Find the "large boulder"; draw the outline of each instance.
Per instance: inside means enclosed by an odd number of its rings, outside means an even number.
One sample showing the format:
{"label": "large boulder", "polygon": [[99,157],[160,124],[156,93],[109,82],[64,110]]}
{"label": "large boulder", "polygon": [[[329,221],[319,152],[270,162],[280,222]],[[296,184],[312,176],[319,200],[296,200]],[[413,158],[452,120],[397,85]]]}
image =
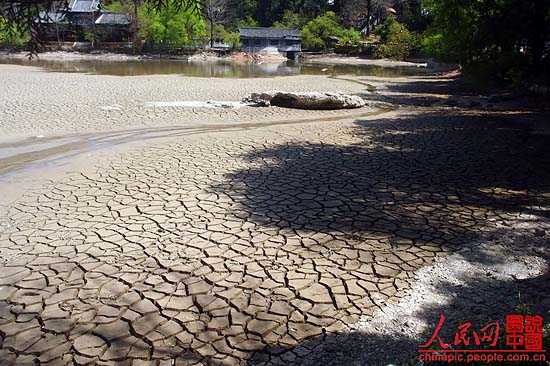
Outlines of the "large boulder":
{"label": "large boulder", "polygon": [[295,92],[269,91],[260,93],[252,93],[250,97],[244,99],[245,102],[254,103],[260,106],[276,106],[290,108],[314,110],[347,109],[363,107],[367,105],[366,101],[360,97],[355,95],[349,95],[333,92]]}

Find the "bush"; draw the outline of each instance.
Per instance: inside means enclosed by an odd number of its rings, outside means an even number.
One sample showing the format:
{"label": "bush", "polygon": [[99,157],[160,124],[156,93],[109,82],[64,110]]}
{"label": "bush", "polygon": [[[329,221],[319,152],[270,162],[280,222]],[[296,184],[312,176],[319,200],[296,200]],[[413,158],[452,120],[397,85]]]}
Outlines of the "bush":
{"label": "bush", "polygon": [[[221,41],[225,39],[228,33],[224,25],[220,24],[215,24],[214,27],[213,31],[213,35],[214,41]],[[210,27],[208,24],[207,27],[208,33],[210,33]]]}
{"label": "bush", "polygon": [[259,25],[259,24],[255,19],[250,16],[248,16],[238,21],[238,28],[254,27],[258,27]]}
{"label": "bush", "polygon": [[240,36],[238,32],[226,32],[225,36],[224,37],[224,42],[228,44],[231,48],[232,49],[239,49],[242,47],[242,43],[240,39]]}
{"label": "bush", "polygon": [[356,48],[361,46],[361,39],[360,34],[358,31],[351,29],[343,29],[340,34],[339,39],[338,45],[343,46]]}
{"label": "bush", "polygon": [[328,48],[327,41],[332,37],[338,37],[342,34],[342,29],[334,12],[329,11],[323,15],[315,18],[307,23],[302,29],[302,45],[305,49],[312,50],[320,50]]}
{"label": "bush", "polygon": [[337,53],[358,54],[362,52],[362,44],[360,34],[358,31],[351,29],[343,29],[339,38],[339,40],[335,50]]}
{"label": "bush", "polygon": [[97,34],[96,34],[89,32],[85,32],[84,35],[84,39],[85,41],[90,43],[92,47],[96,47],[97,46],[98,38]]}
{"label": "bush", "polygon": [[340,26],[339,21],[334,12],[328,11],[324,15],[319,16],[308,22],[302,29],[302,45],[305,49],[312,50],[324,50],[334,45],[341,50],[347,50],[350,52],[359,52],[361,48],[361,40],[359,32],[352,29],[345,29]]}
{"label": "bush", "polygon": [[13,26],[8,25],[7,21],[4,18],[0,17],[0,47],[16,48],[23,47],[29,40],[29,35],[21,32]]}
{"label": "bush", "polygon": [[167,6],[159,11],[154,9],[149,9],[144,6],[140,7],[139,12],[139,34],[148,42],[154,44],[160,44],[177,46],[196,45],[201,43],[208,39],[206,31],[206,25],[203,19],[191,10],[180,10],[173,1],[169,1]]}
{"label": "bush", "polygon": [[285,11],[281,20],[273,23],[273,27],[278,28],[283,28],[300,29],[308,23],[308,19],[304,17],[300,14],[294,12],[290,10]]}
{"label": "bush", "polygon": [[386,20],[376,31],[380,35],[381,43],[377,48],[374,55],[379,58],[387,58],[395,60],[402,60],[409,56],[414,49],[418,48],[420,43],[419,38],[415,33],[409,31],[405,25],[398,22],[395,18],[390,16]]}

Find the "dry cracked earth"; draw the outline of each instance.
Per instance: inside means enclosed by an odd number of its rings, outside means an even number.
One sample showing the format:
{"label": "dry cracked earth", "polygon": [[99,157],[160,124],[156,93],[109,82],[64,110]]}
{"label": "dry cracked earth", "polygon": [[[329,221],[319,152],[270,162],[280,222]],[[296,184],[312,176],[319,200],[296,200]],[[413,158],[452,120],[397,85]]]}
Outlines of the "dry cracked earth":
{"label": "dry cracked earth", "polygon": [[550,147],[527,127],[493,115],[435,111],[367,121],[278,127],[208,135],[154,144],[103,161],[93,169],[68,176],[22,198],[6,208],[0,236],[0,357],[3,365],[277,365],[306,364],[311,356],[333,351],[323,340],[378,308],[398,300],[411,285],[414,271],[441,255],[468,244],[479,235],[494,230],[495,221],[510,219],[523,210],[546,217],[550,206],[548,162]]}

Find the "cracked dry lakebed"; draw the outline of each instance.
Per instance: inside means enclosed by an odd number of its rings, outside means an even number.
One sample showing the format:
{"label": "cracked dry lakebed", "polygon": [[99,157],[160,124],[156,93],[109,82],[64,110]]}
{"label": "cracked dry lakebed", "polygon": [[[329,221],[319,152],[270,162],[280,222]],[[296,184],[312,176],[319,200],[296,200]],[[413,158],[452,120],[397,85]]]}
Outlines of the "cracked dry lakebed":
{"label": "cracked dry lakebed", "polygon": [[[2,190],[19,192],[2,197],[0,232],[0,359],[2,365],[313,365],[312,356],[334,351],[333,334],[348,334],[352,325],[402,301],[415,284],[417,271],[503,228],[499,223],[512,221],[524,212],[547,223],[550,196],[549,146],[533,126],[497,113],[411,106],[362,116],[345,114],[244,108],[232,110],[150,110],[120,96],[129,90],[142,97],[151,85],[165,85],[165,97],[186,88],[182,85],[170,87],[166,76],[131,79],[79,74],[48,74],[3,64],[13,72],[0,75],[15,82],[1,87],[11,91],[31,80],[47,78],[69,82],[75,90],[35,95],[41,108],[20,114],[17,110],[30,108],[24,89],[0,98],[6,122],[2,130],[19,134],[1,143]],[[268,81],[279,87],[302,85],[303,89],[313,88],[300,77],[233,81],[241,90]],[[320,77],[307,77],[319,89],[342,87],[348,92],[361,92],[365,85]],[[209,81],[219,88],[219,100],[232,100],[229,80]],[[69,114],[71,95],[86,94],[90,99]],[[106,84],[117,86],[95,98],[89,88]],[[123,110],[96,110],[112,98]],[[474,249],[462,259],[474,263],[481,258]],[[74,118],[83,114],[82,127]],[[205,83],[189,78],[190,85]],[[51,110],[39,118],[42,109]],[[200,86],[193,93],[204,93]]]}

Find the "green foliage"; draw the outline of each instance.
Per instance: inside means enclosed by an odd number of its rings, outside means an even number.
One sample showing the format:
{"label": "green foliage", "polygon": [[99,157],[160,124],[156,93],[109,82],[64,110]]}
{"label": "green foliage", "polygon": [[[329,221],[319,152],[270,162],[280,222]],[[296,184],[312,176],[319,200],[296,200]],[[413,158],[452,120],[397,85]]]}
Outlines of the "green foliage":
{"label": "green foliage", "polygon": [[317,17],[306,23],[301,30],[302,38],[302,45],[304,49],[311,50],[324,50],[334,45],[340,51],[348,53],[350,52],[357,53],[361,51],[361,38],[358,31],[351,29],[346,29],[341,26],[338,18],[334,12],[329,11],[324,14]]}
{"label": "green foliage", "polygon": [[226,33],[223,39],[225,43],[227,43],[231,48],[232,49],[240,49],[242,46],[239,33],[237,32],[226,32]]}
{"label": "green foliage", "polygon": [[91,32],[86,32],[85,31],[84,36],[85,41],[90,42],[93,48],[94,47],[95,47],[98,40],[98,36],[95,34]]}
{"label": "green foliage", "polygon": [[28,33],[23,33],[18,30],[14,25],[8,23],[4,17],[0,17],[0,46],[3,47],[13,48],[22,47],[27,43],[30,37],[29,37]]}
{"label": "green foliage", "polygon": [[179,9],[175,6],[174,2],[170,2],[166,7],[159,11],[154,9],[143,7],[139,8],[139,21],[140,25],[139,30],[140,35],[148,42],[159,44],[169,44],[175,46],[179,46],[190,45],[194,46],[202,43],[207,39],[206,26],[204,20],[195,12],[191,10]]}
{"label": "green foliage", "polygon": [[258,27],[259,25],[258,21],[251,17],[252,16],[248,16],[238,21],[238,28],[254,27]]}
{"label": "green foliage", "polygon": [[424,11],[422,4],[422,0],[403,0],[393,6],[397,11],[397,20],[400,22],[405,24],[409,30],[420,32],[425,31],[428,25],[431,21],[430,14]]}
{"label": "green foliage", "polygon": [[283,28],[300,29],[306,25],[309,20],[305,17],[290,10],[285,11],[281,20],[274,23],[272,27],[279,28]]}
{"label": "green foliage", "polygon": [[[213,39],[216,41],[222,41],[227,44],[233,49],[239,49],[242,45],[240,38],[239,32],[233,32],[227,31],[223,25],[218,24],[214,26],[213,35]],[[209,24],[207,27],[208,35],[209,33]]]}
{"label": "green foliage", "polygon": [[[224,39],[228,33],[225,28],[222,24],[216,24],[214,25],[213,36],[214,40],[217,41],[224,40]],[[209,32],[209,25],[207,25],[207,28]]]}
{"label": "green foliage", "polygon": [[307,17],[311,19],[324,13],[330,9],[329,0],[255,0],[253,6],[255,10],[253,15],[259,22],[260,26],[272,26],[276,21],[280,21],[283,19],[285,12],[289,11],[294,13],[301,14],[300,17]]}
{"label": "green foliage", "polygon": [[341,36],[343,30],[335,13],[330,11],[322,15],[315,18],[307,23],[302,29],[302,45],[305,49],[312,50],[320,50],[328,48],[327,41],[330,41],[331,37],[337,37]]}
{"label": "green foliage", "polygon": [[[550,0],[532,0],[528,1],[516,0],[423,0],[423,4],[433,20],[422,42],[423,49],[445,61],[457,62],[466,65],[499,65],[503,67],[508,63],[510,68],[518,70],[517,62],[521,59],[525,69],[543,71],[545,43],[550,39]],[[495,69],[499,74],[500,78],[511,70]],[[546,59],[550,58],[547,53]]]}
{"label": "green foliage", "polygon": [[395,18],[390,16],[386,20],[376,31],[380,37],[381,43],[377,48],[374,55],[379,58],[387,58],[395,60],[402,60],[409,56],[412,51],[419,46],[419,39],[417,35],[409,31],[405,25],[398,22]]}
{"label": "green foliage", "polygon": [[335,48],[336,53],[355,54],[360,54],[363,50],[362,43],[360,34],[358,31],[351,29],[343,29],[339,38],[339,40]]}
{"label": "green foliage", "polygon": [[340,34],[339,39],[338,45],[349,47],[360,47],[361,45],[361,37],[359,32],[353,29],[343,29]]}
{"label": "green foliage", "polygon": [[429,10],[434,17],[432,24],[421,43],[426,51],[446,61],[463,62],[474,56],[472,52],[477,47],[475,38],[480,29],[480,20],[481,14],[480,9],[475,2],[469,0],[453,6],[450,1],[440,0],[425,0],[424,4]]}
{"label": "green foliage", "polygon": [[119,1],[113,1],[111,2],[102,2],[102,7],[107,10],[115,12],[130,12],[132,9],[132,4],[126,1],[125,2]]}

